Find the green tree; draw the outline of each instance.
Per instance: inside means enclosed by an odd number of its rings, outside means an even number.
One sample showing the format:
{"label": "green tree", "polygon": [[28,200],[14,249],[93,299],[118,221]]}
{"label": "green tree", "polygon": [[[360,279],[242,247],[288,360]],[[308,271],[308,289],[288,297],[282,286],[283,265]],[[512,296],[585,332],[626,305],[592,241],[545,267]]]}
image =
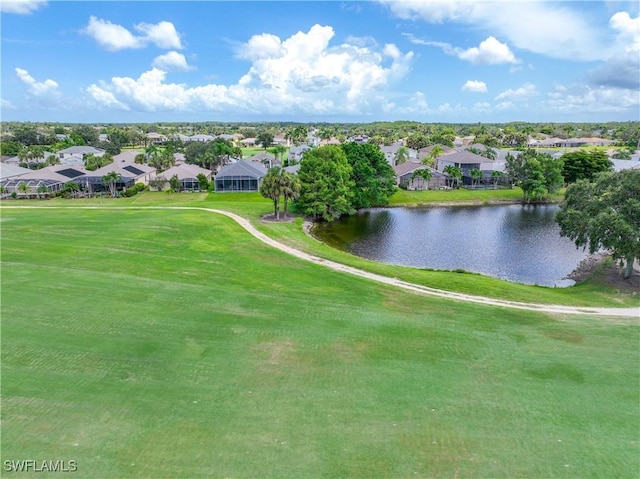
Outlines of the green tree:
{"label": "green tree", "polygon": [[460,167],[455,166],[451,165],[447,165],[444,169],[444,173],[449,175],[452,187],[459,188],[459,183],[462,178],[462,171]]}
{"label": "green tree", "polygon": [[409,150],[406,146],[402,146],[397,149],[397,150],[394,156],[394,163],[395,165],[399,165],[405,163],[409,158]]}
{"label": "green tree", "polygon": [[300,180],[297,175],[290,173],[285,171],[285,172],[281,174],[281,184],[283,199],[283,213],[285,218],[286,218],[288,207],[289,202],[297,200],[299,198],[301,191],[301,184]]}
{"label": "green tree", "polygon": [[612,157],[612,158],[616,159],[627,160],[631,160],[632,156],[632,152],[627,149],[623,149],[619,150],[616,150]]}
{"label": "green tree", "polygon": [[425,147],[430,145],[429,138],[425,135],[421,133],[413,133],[406,138],[406,145],[410,148],[417,150],[419,150]]}
{"label": "green tree", "polygon": [[493,170],[491,174],[491,176],[493,180],[493,184],[494,190],[497,186],[497,184],[501,177],[502,178],[503,177],[503,173],[502,172],[497,170]]}
{"label": "green tree", "polygon": [[177,175],[173,175],[169,180],[170,189],[174,192],[178,193],[179,191],[180,193],[181,187],[182,185],[180,180]]}
{"label": "green tree", "polygon": [[18,185],[17,189],[22,195],[26,195],[29,190],[29,188],[26,182],[20,182]]}
{"label": "green tree", "polygon": [[117,189],[116,188],[117,182],[121,180],[121,175],[114,171],[108,173],[101,178],[102,183],[107,187],[110,193],[111,197],[116,197],[117,193]]}
{"label": "green tree", "polygon": [[80,186],[77,182],[73,181],[70,181],[66,183],[64,187],[63,192],[68,192],[69,194],[72,198],[76,196],[76,195],[80,190]]}
{"label": "green tree", "polygon": [[273,134],[272,134],[268,132],[260,132],[257,136],[257,141],[265,150],[273,144]]}
{"label": "green tree", "polygon": [[278,144],[273,147],[271,151],[274,155],[275,159],[278,160],[278,159],[282,162],[284,158],[284,154],[287,152],[287,148],[282,145]]}
{"label": "green tree", "polygon": [[46,186],[44,185],[39,185],[36,191],[38,195],[38,198],[43,197],[45,197],[48,192],[48,190]]}
{"label": "green tree", "polygon": [[522,189],[523,193],[522,199],[523,203],[536,203],[543,202],[548,200],[549,195],[556,193],[561,187],[564,181],[562,174],[563,163],[562,160],[557,160],[545,153],[539,153],[532,149],[528,149],[518,154],[517,158],[509,154],[506,158],[506,166],[507,172],[514,183]]}
{"label": "green tree", "polygon": [[269,169],[264,177],[260,186],[260,194],[264,197],[272,200],[274,207],[274,214],[277,220],[279,218],[279,209],[280,199],[283,193],[283,182],[280,176],[283,176],[284,171],[281,167],[277,166]]}
{"label": "green tree", "polygon": [[380,206],[388,204],[390,197],[397,191],[395,173],[378,147],[372,144],[359,144],[350,142],[342,145],[342,149],[352,170],[351,178],[354,184],[352,204],[355,209],[368,208],[374,206]]}
{"label": "green tree", "polygon": [[411,176],[412,180],[420,178],[423,186],[425,186],[425,189],[428,189],[428,183],[432,177],[432,173],[430,168],[426,167],[427,168],[420,168],[414,171]]}
{"label": "green tree", "polygon": [[83,140],[83,144],[90,145],[94,146],[98,144],[99,139],[99,133],[93,126],[86,124],[75,126],[72,132],[72,135],[75,135]]}
{"label": "green tree", "polygon": [[435,168],[437,160],[444,152],[444,150],[441,145],[435,145],[431,150],[426,158],[424,158],[422,162],[427,165]]}
{"label": "green tree", "polygon": [[299,175],[301,186],[301,193],[297,202],[299,211],[317,218],[321,218],[327,221],[332,221],[338,218],[343,214],[352,214],[355,210],[352,203],[354,183],[351,177],[352,169],[341,147],[334,145],[328,145],[308,151],[302,160]]}
{"label": "green tree", "polygon": [[615,173],[607,172],[597,175],[593,181],[579,180],[568,187],[556,219],[560,226],[562,235],[571,238],[578,247],[588,248],[591,254],[603,248],[610,251],[614,259],[620,260],[623,265],[622,274],[625,279],[631,278],[634,260],[640,259],[640,170],[629,169]]}
{"label": "green tree", "polygon": [[471,169],[469,173],[472,179],[472,185],[474,186],[478,186],[480,181],[481,180],[483,176],[482,172],[478,169]]}
{"label": "green tree", "polygon": [[198,186],[201,191],[207,191],[209,186],[209,182],[207,178],[203,173],[199,173],[196,178],[198,179]]}
{"label": "green tree", "polygon": [[606,171],[611,171],[613,167],[613,163],[609,159],[605,152],[595,150],[590,152],[582,150],[569,152],[562,155],[563,167],[562,171],[564,178],[567,183],[573,183],[580,179],[589,179],[593,178],[595,174]]}
{"label": "green tree", "polygon": [[60,164],[60,160],[57,155],[56,155],[52,153],[48,155],[46,162],[48,166],[56,165]]}

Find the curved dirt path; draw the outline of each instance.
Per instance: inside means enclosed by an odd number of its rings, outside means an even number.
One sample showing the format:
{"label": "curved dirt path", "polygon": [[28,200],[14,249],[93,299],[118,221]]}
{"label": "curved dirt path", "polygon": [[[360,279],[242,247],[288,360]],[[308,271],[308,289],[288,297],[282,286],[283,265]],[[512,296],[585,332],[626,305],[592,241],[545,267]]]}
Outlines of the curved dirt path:
{"label": "curved dirt path", "polygon": [[68,209],[137,209],[182,210],[200,210],[218,214],[231,218],[257,239],[268,245],[300,259],[338,271],[421,294],[455,300],[508,308],[569,315],[580,315],[640,318],[640,308],[582,307],[516,302],[441,290],[420,285],[366,271],[330,260],[318,257],[286,245],[277,241],[256,229],[250,221],[234,213],[213,208],[182,206],[107,206],[51,207],[41,206],[2,206],[2,208],[36,208],[43,209],[47,208]]}

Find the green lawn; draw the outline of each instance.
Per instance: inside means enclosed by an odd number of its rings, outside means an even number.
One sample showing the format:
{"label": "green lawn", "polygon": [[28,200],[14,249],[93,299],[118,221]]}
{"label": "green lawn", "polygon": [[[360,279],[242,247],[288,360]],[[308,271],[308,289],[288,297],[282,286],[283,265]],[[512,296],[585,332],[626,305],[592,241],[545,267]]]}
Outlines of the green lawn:
{"label": "green lawn", "polygon": [[[522,197],[522,190],[518,187],[511,189],[485,190],[469,190],[465,189],[439,190],[410,191],[399,189],[392,197],[390,202],[391,206],[406,206],[427,205],[433,203],[439,203],[458,202],[484,204],[506,202],[519,202]],[[562,197],[556,195],[551,199],[558,202]]]}
{"label": "green lawn", "polygon": [[[238,478],[365,477],[552,477],[573,478],[636,477],[640,468],[639,353],[640,327],[632,321],[556,316],[458,303],[406,293],[296,260],[253,239],[230,219],[199,211],[1,210],[2,380],[2,461],[22,459],[77,460],[79,478],[233,477]],[[158,196],[173,204],[187,203],[254,211],[270,204],[250,196],[218,195]],[[150,204],[142,195],[113,204]],[[3,477],[32,477],[6,471]]]}

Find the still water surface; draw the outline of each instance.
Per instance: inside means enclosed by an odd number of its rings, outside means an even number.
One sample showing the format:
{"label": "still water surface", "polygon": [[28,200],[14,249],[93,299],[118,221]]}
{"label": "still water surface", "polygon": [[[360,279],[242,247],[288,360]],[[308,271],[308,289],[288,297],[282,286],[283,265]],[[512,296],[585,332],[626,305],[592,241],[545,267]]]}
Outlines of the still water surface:
{"label": "still water surface", "polygon": [[558,209],[557,205],[530,206],[509,205],[505,206],[423,208],[384,208],[365,210],[354,216],[344,217],[333,223],[320,223],[313,227],[313,235],[332,246],[366,258],[390,264],[445,270],[462,269],[516,282],[549,286],[568,286],[574,282],[564,279],[587,254],[568,239],[561,237],[554,216]]}

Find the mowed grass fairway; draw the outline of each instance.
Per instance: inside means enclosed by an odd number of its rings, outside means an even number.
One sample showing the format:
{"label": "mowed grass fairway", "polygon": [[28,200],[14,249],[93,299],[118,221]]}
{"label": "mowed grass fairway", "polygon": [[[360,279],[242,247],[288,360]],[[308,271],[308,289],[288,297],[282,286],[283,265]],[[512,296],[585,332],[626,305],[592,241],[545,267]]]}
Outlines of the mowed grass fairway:
{"label": "mowed grass fairway", "polygon": [[[554,316],[447,301],[403,292],[297,260],[258,242],[229,218],[202,211],[120,210],[1,210],[2,242],[2,460],[77,460],[79,478],[248,477],[264,478],[553,477],[570,478],[637,477],[640,470],[639,350],[640,328],[634,320]],[[2,477],[26,477],[30,475],[4,472]],[[60,477],[41,472],[37,477]]]}

